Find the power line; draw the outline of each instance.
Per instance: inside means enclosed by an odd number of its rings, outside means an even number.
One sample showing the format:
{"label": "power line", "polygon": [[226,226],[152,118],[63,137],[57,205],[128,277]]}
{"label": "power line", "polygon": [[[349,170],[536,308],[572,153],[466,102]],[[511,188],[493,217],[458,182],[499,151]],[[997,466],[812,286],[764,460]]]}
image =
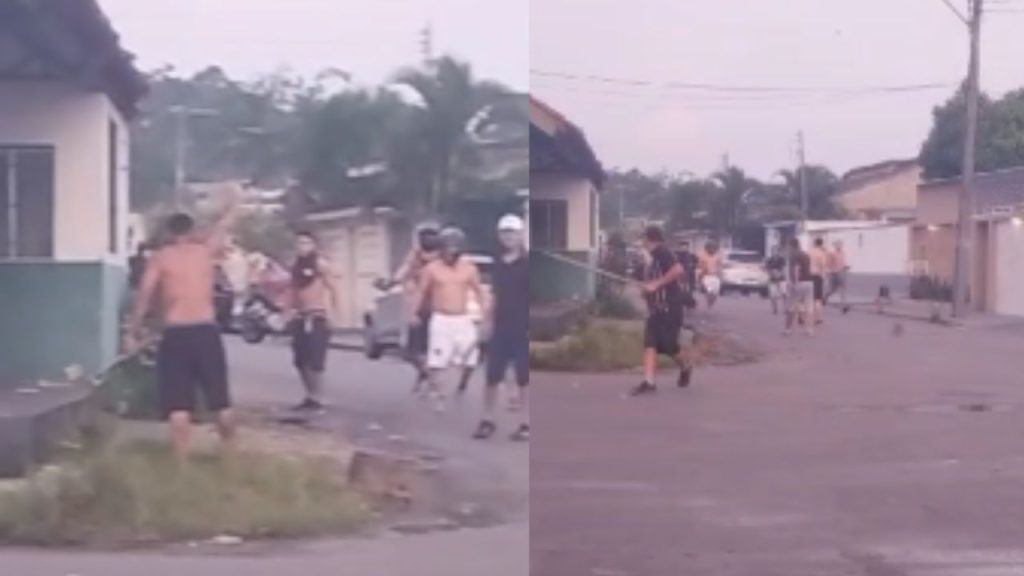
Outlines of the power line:
{"label": "power line", "polygon": [[948,7],[950,11],[954,13],[959,20],[967,26],[970,22],[967,16],[950,0],[939,0]]}
{"label": "power line", "polygon": [[535,77],[635,87],[650,87],[674,90],[695,90],[713,92],[752,93],[846,93],[881,92],[908,92],[955,87],[957,82],[939,82],[893,85],[857,86],[761,86],[684,82],[660,82],[643,79],[634,79],[538,70],[531,68],[530,75]]}

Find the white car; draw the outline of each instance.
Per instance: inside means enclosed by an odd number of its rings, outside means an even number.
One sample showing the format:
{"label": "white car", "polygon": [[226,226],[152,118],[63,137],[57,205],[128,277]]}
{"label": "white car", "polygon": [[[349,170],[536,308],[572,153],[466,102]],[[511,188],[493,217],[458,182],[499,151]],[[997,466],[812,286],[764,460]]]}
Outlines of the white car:
{"label": "white car", "polygon": [[747,295],[755,293],[767,298],[770,293],[770,282],[769,275],[764,265],[763,258],[755,251],[731,250],[724,253],[722,277],[722,293],[737,292]]}
{"label": "white car", "polygon": [[[364,330],[365,352],[369,359],[379,359],[387,349],[404,348],[408,323],[407,298],[402,285],[396,285],[385,291],[375,300],[373,307],[364,313]],[[494,261],[490,256],[477,254],[466,254],[464,257],[476,264],[481,274],[484,295],[487,299],[491,298],[491,273]],[[482,344],[486,343],[489,336],[483,313],[483,307],[471,294],[468,306],[468,312],[478,327]]]}

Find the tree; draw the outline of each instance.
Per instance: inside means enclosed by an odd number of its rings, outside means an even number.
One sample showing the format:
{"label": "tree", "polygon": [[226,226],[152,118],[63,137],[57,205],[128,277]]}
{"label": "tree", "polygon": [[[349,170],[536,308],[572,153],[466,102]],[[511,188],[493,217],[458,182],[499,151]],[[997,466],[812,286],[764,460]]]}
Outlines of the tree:
{"label": "tree", "polygon": [[745,205],[749,198],[761,190],[761,183],[755,179],[748,177],[742,169],[733,166],[719,171],[712,175],[711,179],[714,184],[714,190],[708,201],[707,209],[709,222],[716,232],[723,233],[735,231],[746,216]]}
{"label": "tree", "polygon": [[780,170],[778,174],[784,182],[783,186],[776,190],[782,194],[776,194],[775,207],[782,208],[782,212],[794,214],[796,218],[800,216],[801,198],[801,170],[803,171],[807,192],[808,218],[821,220],[834,219],[842,216],[842,208],[833,201],[838,188],[839,178],[827,167],[820,165],[808,165],[801,169],[792,170]]}
{"label": "tree", "polygon": [[468,161],[473,151],[467,140],[467,127],[472,119],[486,106],[508,94],[507,89],[495,83],[476,81],[469,65],[449,57],[444,57],[433,61],[423,67],[404,70],[396,76],[395,81],[413,89],[423,101],[421,120],[413,124],[420,137],[430,143],[428,160],[431,170],[431,185],[427,207],[435,212],[444,199],[453,193],[452,186],[461,161]]}
{"label": "tree", "polygon": [[[1024,90],[1017,90],[996,101],[984,94],[979,95],[978,133],[976,155],[977,171],[983,172],[1024,165]],[[960,176],[962,168],[966,107],[965,88],[960,88],[948,102],[933,109],[933,124],[928,136],[921,149],[920,158],[924,177],[928,179],[954,178]]]}

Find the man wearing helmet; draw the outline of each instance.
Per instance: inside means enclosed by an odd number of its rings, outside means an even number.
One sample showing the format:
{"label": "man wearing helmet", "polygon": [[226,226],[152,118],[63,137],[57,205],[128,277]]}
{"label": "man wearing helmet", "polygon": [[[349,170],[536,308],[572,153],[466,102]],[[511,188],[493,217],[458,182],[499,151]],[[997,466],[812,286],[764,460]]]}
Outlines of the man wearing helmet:
{"label": "man wearing helmet", "polygon": [[406,352],[408,361],[412,363],[417,372],[417,391],[427,378],[425,362],[428,343],[428,335],[427,331],[430,315],[429,303],[414,303],[421,273],[426,265],[437,258],[439,247],[439,227],[432,223],[424,223],[416,228],[416,244],[409,253],[401,266],[395,273],[388,285],[403,284],[405,294],[411,295],[408,305],[412,313],[416,314],[418,320],[409,327],[406,339]]}
{"label": "man wearing helmet", "polygon": [[481,303],[485,302],[479,272],[475,264],[462,256],[466,236],[458,228],[448,227],[439,232],[440,256],[426,265],[420,274],[410,320],[415,326],[424,322],[419,312],[427,302],[431,313],[427,329],[429,344],[426,363],[429,383],[439,411],[444,410],[444,396],[438,383],[438,373],[451,366],[470,367],[476,365],[478,353],[478,332],[469,308],[471,293]]}

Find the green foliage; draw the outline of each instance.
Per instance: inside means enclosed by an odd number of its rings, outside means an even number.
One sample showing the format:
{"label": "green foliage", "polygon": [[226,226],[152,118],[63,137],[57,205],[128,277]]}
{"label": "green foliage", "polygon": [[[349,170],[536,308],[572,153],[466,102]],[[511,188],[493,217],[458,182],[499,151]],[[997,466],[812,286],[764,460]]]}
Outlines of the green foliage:
{"label": "green foliage", "polygon": [[624,323],[590,321],[585,323],[581,328],[556,343],[539,347],[531,347],[530,360],[531,370],[563,371],[574,372],[593,372],[616,371],[634,368],[641,363],[643,351],[643,341],[642,324],[632,322]]}
{"label": "green foliage", "polygon": [[337,478],[336,464],[307,458],[289,458],[258,453],[244,453],[225,459],[210,455],[197,455],[188,467],[181,468],[166,445],[141,442],[103,447],[39,472],[26,486],[0,493],[0,540],[16,544],[121,546],[149,542],[207,539],[224,533],[246,538],[267,537],[293,537],[351,532],[359,527],[365,515],[363,502]]}
{"label": "green foliage", "polygon": [[[980,173],[1024,165],[1024,88],[1009,93],[996,101],[983,94],[979,98],[978,132],[976,154],[976,168]],[[933,110],[933,126],[920,152],[920,159],[926,179],[958,178],[962,170],[966,107],[965,93],[962,87],[951,99]]]}

